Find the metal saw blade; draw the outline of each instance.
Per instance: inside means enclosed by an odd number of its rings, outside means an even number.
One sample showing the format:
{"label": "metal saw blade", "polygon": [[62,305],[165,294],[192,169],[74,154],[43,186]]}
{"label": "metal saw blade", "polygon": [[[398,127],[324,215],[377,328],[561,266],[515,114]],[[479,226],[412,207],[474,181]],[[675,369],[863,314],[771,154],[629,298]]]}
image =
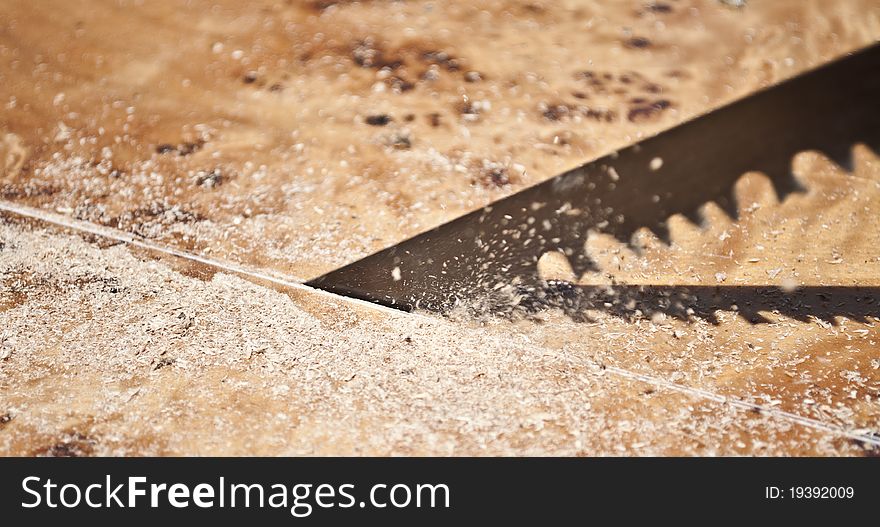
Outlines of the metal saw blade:
{"label": "metal saw blade", "polygon": [[880,150],[880,43],[865,49],[748,96],[630,146],[545,181],[308,282],[317,288],[406,310],[416,308],[445,312],[459,303],[492,295],[495,290],[512,285],[521,293],[539,295],[545,285],[537,275],[537,261],[547,251],[564,251],[578,276],[595,266],[583,247],[588,231],[607,233],[626,243],[637,229],[646,227],[668,241],[667,219],[678,212],[693,218],[696,210],[708,201],[716,201],[733,216],[737,214],[732,192],[733,185],[745,172],[760,171],[769,177],[780,197],[798,189],[791,173],[791,157],[804,150],[818,150],[845,167],[851,164],[851,147],[858,142]]}

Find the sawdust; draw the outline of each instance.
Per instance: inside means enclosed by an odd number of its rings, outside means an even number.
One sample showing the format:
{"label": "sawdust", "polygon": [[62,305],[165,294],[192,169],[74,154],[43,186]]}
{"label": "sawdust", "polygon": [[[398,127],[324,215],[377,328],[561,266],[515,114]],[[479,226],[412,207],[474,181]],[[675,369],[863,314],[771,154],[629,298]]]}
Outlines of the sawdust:
{"label": "sawdust", "polygon": [[[207,0],[120,5],[69,1],[13,2],[0,14],[7,29],[0,37],[0,137],[16,136],[0,185],[2,196],[121,229],[182,248],[307,279],[354,260],[744,94],[876,40],[880,34],[880,13],[874,0],[754,2],[735,10],[715,0],[680,1],[657,10],[642,2],[542,2],[511,0],[445,2],[442,9],[430,2],[343,2],[322,9],[303,2]],[[385,126],[370,125],[370,116],[388,116]]]}
{"label": "sawdust", "polygon": [[[679,1],[657,10],[638,2],[450,2],[440,10],[428,2],[195,2],[117,6],[82,1],[11,3],[0,15],[0,197],[110,227],[175,247],[288,278],[310,278],[744,94],[878,39],[880,11],[872,0],[751,2],[735,10],[712,0]],[[754,326],[733,311],[684,320],[653,312],[632,320],[596,312],[591,323],[550,311],[526,320],[449,321],[375,310],[298,288],[234,276],[223,268],[3,216],[0,237],[0,453],[32,455],[256,454],[559,455],[875,455],[880,422],[876,319],[793,319],[783,313],[765,313],[771,323]],[[742,180],[743,222],[733,223],[708,208],[706,230],[675,218],[672,249],[645,241],[643,255],[605,239],[590,240],[604,273],[583,281],[670,284],[769,284],[787,289],[809,284],[876,285],[876,160],[864,153],[853,178],[809,153],[797,159],[809,192],[778,205],[757,175]],[[570,278],[570,269],[557,258],[547,266],[555,278]]]}
{"label": "sawdust", "polygon": [[[6,218],[0,226],[2,276],[25,271],[42,286],[29,291],[26,303],[0,313],[1,325],[14,334],[13,352],[0,363],[0,413],[8,416],[0,430],[0,451],[6,454],[56,455],[185,454],[405,454],[455,455],[522,454],[858,454],[863,447],[847,438],[757,412],[752,412],[607,373],[594,357],[580,349],[539,347],[527,334],[511,334],[508,327],[468,328],[439,319],[384,312],[300,292],[272,290],[220,272],[207,281],[182,275],[161,259],[118,245],[105,247],[77,236]],[[601,329],[593,328],[592,338],[601,340]]]}

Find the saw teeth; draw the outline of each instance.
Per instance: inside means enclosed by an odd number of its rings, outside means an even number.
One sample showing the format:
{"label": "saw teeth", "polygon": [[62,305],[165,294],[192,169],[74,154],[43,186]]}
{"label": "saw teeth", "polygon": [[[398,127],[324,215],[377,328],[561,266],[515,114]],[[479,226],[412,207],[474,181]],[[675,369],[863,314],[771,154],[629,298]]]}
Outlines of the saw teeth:
{"label": "saw teeth", "polygon": [[653,234],[667,246],[671,244],[671,240],[670,231],[668,226],[666,222],[647,227]]}
{"label": "saw teeth", "polygon": [[666,246],[650,229],[643,227],[635,231],[631,237],[629,244],[631,250],[640,257],[647,253],[664,249]]}
{"label": "saw teeth", "polygon": [[723,212],[727,216],[733,221],[737,221],[739,217],[735,198],[732,187],[725,194],[719,197],[714,201]]}
{"label": "saw teeth", "polygon": [[599,270],[598,264],[593,260],[591,256],[582,249],[580,252],[575,252],[568,260],[572,268],[574,276],[577,277],[583,275],[584,273],[595,272]]}
{"label": "saw teeth", "polygon": [[854,163],[854,167],[853,176],[880,182],[880,170],[877,169],[880,167],[880,156],[868,146],[860,143],[854,146],[852,152]]}
{"label": "saw teeth", "polygon": [[709,201],[700,208],[700,214],[704,221],[703,226],[709,232],[715,234],[719,234],[733,227],[734,221],[727,211],[721,207],[716,201]]}
{"label": "saw teeth", "polygon": [[585,273],[580,277],[580,281],[595,284],[604,284],[609,282],[608,275],[627,274],[636,266],[640,260],[638,254],[626,244],[621,242],[613,235],[602,233],[590,232],[585,243],[584,250],[597,265],[598,271]]}
{"label": "saw teeth", "polygon": [[537,263],[538,273],[540,279],[548,282],[553,280],[573,283],[577,281],[577,278],[570,262],[563,252],[559,251],[550,251],[542,254]]}
{"label": "saw teeth", "polygon": [[682,213],[688,220],[702,229],[705,225],[706,221],[701,211],[701,207],[693,210]]}
{"label": "saw teeth", "polygon": [[835,185],[840,183],[842,178],[846,177],[848,173],[843,167],[819,151],[806,151],[796,154],[792,160],[792,171],[796,180],[800,182],[808,189],[812,189],[829,184]]}
{"label": "saw teeth", "polygon": [[702,235],[702,229],[695,223],[686,216],[682,214],[674,214],[667,219],[667,224],[669,228],[671,240],[674,244],[685,247],[692,245]]}
{"label": "saw teeth", "polygon": [[738,217],[751,213],[757,208],[765,206],[776,206],[779,202],[776,189],[770,178],[764,174],[759,172],[748,172],[741,177],[734,185],[734,194],[738,213]]}

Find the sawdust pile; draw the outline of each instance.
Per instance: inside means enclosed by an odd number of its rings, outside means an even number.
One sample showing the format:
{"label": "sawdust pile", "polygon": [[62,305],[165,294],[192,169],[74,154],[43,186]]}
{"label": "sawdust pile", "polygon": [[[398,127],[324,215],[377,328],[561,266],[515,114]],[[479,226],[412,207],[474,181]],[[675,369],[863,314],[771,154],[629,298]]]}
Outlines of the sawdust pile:
{"label": "sawdust pile", "polygon": [[[7,220],[0,227],[0,266],[4,283],[0,314],[5,358],[0,363],[0,451],[6,454],[71,455],[106,454],[730,454],[818,454],[862,452],[858,443],[757,412],[746,411],[605,372],[595,359],[576,347],[548,348],[503,328],[466,328],[441,320],[377,311],[301,291],[279,292],[219,272],[206,281],[184,275],[153,257],[132,254],[125,245],[112,245]],[[599,339],[601,328],[586,329],[580,337]]]}

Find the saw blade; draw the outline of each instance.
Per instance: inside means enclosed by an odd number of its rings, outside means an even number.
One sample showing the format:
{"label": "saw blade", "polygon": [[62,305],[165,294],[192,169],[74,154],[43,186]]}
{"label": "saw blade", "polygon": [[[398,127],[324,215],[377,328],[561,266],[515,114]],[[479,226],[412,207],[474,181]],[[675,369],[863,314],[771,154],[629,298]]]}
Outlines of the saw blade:
{"label": "saw blade", "polygon": [[875,45],[758,92],[524,190],[308,282],[318,288],[407,310],[417,308],[443,312],[462,302],[490,298],[498,291],[515,289],[519,303],[525,295],[528,304],[565,295],[565,291],[547,294],[549,284],[538,277],[537,263],[542,254],[555,250],[566,254],[577,276],[596,267],[583,247],[588,232],[607,233],[628,244],[635,230],[646,227],[668,242],[667,218],[679,212],[699,222],[696,211],[703,204],[714,200],[733,217],[737,214],[731,187],[745,173],[758,170],[770,178],[780,198],[800,189],[791,174],[791,160],[798,151],[818,150],[845,167],[851,167],[851,146],[862,142],[876,151],[880,148],[880,45]]}

